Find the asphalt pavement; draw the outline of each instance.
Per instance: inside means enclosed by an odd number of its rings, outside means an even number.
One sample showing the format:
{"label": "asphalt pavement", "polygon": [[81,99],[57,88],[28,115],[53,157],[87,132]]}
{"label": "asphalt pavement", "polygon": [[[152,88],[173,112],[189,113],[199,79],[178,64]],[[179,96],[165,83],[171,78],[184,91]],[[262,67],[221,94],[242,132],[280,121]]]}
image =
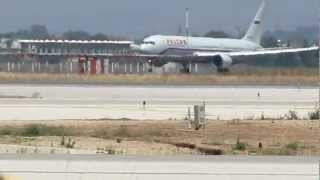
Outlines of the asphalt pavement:
{"label": "asphalt pavement", "polygon": [[193,105],[206,103],[206,115],[210,119],[230,120],[233,119],[258,119],[262,117],[267,118],[281,118],[291,111],[297,112],[300,118],[307,118],[309,113],[315,108],[318,100],[318,91],[316,87],[269,87],[242,86],[236,87],[228,86],[224,87],[206,86],[113,86],[67,85],[37,85],[15,84],[2,84],[0,87],[0,120],[54,120],[77,119],[121,119],[156,120],[183,119],[187,116],[188,108],[192,109]]}
{"label": "asphalt pavement", "polygon": [[62,179],[73,180],[111,179],[116,180],[146,180],[151,179],[158,180],[192,180],[196,179],[207,180],[258,180],[289,180],[307,180],[318,179],[319,157],[272,157],[220,156],[216,157],[204,156],[190,156],[160,157],[111,156],[97,155],[93,156],[81,155],[0,155],[0,173],[4,176],[24,180],[51,180]]}

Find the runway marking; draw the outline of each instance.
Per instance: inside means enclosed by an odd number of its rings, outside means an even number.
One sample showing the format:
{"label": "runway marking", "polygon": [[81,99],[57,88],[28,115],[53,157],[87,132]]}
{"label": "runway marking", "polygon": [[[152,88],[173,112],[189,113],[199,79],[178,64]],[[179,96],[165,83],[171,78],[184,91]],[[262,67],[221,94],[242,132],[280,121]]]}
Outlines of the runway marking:
{"label": "runway marking", "polygon": [[167,172],[159,173],[139,172],[111,172],[91,171],[87,172],[75,171],[69,171],[65,172],[59,171],[0,171],[0,173],[7,174],[92,174],[99,175],[97,174],[106,175],[192,175],[199,176],[197,175],[214,176],[291,176],[312,177],[318,177],[319,175],[320,174],[296,173],[298,174],[280,173],[200,173],[180,172],[174,173],[170,172],[166,173]]}

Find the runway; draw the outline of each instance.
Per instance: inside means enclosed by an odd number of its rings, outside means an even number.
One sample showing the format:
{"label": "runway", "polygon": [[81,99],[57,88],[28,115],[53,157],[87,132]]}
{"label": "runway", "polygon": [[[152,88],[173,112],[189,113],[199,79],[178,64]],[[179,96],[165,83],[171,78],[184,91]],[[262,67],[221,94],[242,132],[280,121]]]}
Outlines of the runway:
{"label": "runway", "polygon": [[315,157],[223,157],[203,157],[198,156],[176,157],[143,157],[109,156],[49,155],[29,155],[25,156],[13,155],[2,155],[0,158],[0,174],[7,177],[15,177],[15,179],[28,180],[54,180],[58,179],[63,180],[93,180],[105,179],[124,180],[147,180],[151,179],[158,180],[192,180],[196,179],[207,180],[259,180],[288,180],[318,180],[319,158]]}
{"label": "runway", "polygon": [[[0,120],[55,120],[78,119],[127,119],[150,120],[184,119],[187,116],[188,108],[196,104],[206,103],[206,114],[209,119],[219,119],[223,120],[238,119],[258,119],[264,116],[264,118],[281,118],[291,110],[298,112],[298,116],[302,118],[306,118],[316,105],[318,98],[318,90],[314,87],[258,87],[244,86],[240,87],[190,86],[106,86],[84,85],[37,85],[15,84],[2,84],[0,87]],[[30,98],[35,92],[42,98]],[[143,101],[146,101],[146,106],[141,105]]]}

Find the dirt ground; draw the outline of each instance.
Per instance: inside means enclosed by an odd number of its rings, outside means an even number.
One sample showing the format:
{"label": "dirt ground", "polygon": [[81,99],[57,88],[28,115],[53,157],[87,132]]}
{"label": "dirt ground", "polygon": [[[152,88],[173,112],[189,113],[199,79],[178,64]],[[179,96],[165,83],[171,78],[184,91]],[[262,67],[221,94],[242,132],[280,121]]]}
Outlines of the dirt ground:
{"label": "dirt ground", "polygon": [[218,155],[246,154],[251,155],[320,155],[320,121],[210,121],[205,129],[197,131],[188,128],[188,123],[183,121],[120,121],[103,120],[81,121],[74,120],[72,121],[29,122],[23,121],[16,121],[0,122],[0,152],[15,153],[44,153],[67,152],[96,154],[95,153],[115,154],[138,155],[182,155],[195,154]]}

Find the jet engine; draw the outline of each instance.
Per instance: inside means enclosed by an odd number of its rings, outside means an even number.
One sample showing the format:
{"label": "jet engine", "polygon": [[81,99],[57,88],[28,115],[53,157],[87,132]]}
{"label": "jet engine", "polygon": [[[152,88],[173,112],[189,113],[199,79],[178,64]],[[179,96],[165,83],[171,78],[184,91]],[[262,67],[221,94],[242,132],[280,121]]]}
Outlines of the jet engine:
{"label": "jet engine", "polygon": [[211,58],[211,62],[216,66],[219,72],[228,72],[230,67],[232,66],[233,61],[231,57],[225,54],[221,54],[214,56]]}
{"label": "jet engine", "polygon": [[149,63],[157,67],[162,67],[168,63],[169,62],[164,61],[160,59],[151,59],[153,60],[149,60]]}

